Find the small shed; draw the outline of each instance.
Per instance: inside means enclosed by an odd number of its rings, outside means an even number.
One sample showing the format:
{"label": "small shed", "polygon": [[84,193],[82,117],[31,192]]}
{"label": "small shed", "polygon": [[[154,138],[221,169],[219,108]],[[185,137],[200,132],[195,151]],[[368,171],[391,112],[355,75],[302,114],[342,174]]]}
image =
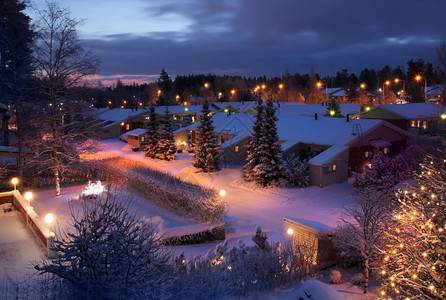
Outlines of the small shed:
{"label": "small shed", "polygon": [[128,144],[133,148],[137,148],[140,149],[147,144],[147,133],[146,135],[147,129],[138,128],[133,130],[126,132],[128,138],[127,139]]}
{"label": "small shed", "polygon": [[337,252],[333,245],[332,238],[335,229],[330,226],[314,221],[289,217],[284,217],[283,220],[286,233],[292,237],[293,245],[293,249],[298,249],[302,252],[306,252],[306,257],[308,257],[308,263],[312,265],[318,265],[320,268],[327,267],[335,263],[338,259]]}

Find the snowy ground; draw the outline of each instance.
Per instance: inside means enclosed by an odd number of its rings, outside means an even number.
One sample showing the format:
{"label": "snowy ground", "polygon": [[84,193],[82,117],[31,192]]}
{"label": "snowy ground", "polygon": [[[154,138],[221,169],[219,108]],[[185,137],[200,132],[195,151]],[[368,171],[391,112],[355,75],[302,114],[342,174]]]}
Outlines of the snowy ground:
{"label": "snowy ground", "polygon": [[[323,188],[312,186],[307,188],[261,189],[241,181],[241,171],[239,166],[224,166],[223,170],[215,174],[208,174],[196,173],[191,164],[193,157],[187,153],[180,153],[175,161],[169,162],[147,159],[142,152],[134,152],[124,143],[117,140],[108,140],[103,143],[103,149],[90,158],[101,158],[121,156],[140,162],[142,166],[147,166],[171,173],[187,181],[198,183],[211,187],[217,190],[224,189],[230,206],[229,211],[225,218],[225,222],[230,229],[227,238],[230,246],[235,245],[239,239],[249,244],[257,226],[261,227],[263,231],[268,232],[269,241],[282,241],[287,238],[283,225],[283,217],[291,217],[315,221],[335,227],[341,215],[343,206],[350,205],[353,188],[347,183],[335,184]],[[70,217],[70,204],[76,209],[80,209],[81,203],[72,200],[76,199],[85,185],[78,185],[62,188],[62,196],[55,198],[53,189],[49,189],[34,191],[34,199],[32,205],[37,213],[42,216],[50,212],[55,213],[57,226],[61,228],[65,227]],[[191,225],[196,223],[191,218],[177,215],[158,206],[147,200],[126,191],[122,191],[124,197],[131,199],[130,209],[142,217],[157,222],[161,231],[166,230],[172,230],[176,227]],[[13,267],[8,267],[8,255],[2,255],[3,246],[1,242],[5,240],[5,227],[0,222],[0,271],[4,274],[9,270],[22,268],[23,273],[29,274],[23,266],[27,265],[27,261],[22,257],[14,258],[12,263]],[[42,251],[34,240],[30,238],[31,233],[19,223],[22,219],[11,217],[14,221],[9,224],[13,228],[21,228],[22,232],[19,240],[28,239],[27,243],[34,246],[24,246],[32,250],[29,256],[30,260],[37,260]],[[219,242],[214,242],[196,245],[172,247],[175,253],[184,252],[186,256],[202,254],[214,249]],[[335,287],[349,299],[363,299],[360,288],[346,284]],[[292,287],[288,290],[281,290],[266,297],[272,299],[280,298],[287,299],[295,298],[297,291]]]}

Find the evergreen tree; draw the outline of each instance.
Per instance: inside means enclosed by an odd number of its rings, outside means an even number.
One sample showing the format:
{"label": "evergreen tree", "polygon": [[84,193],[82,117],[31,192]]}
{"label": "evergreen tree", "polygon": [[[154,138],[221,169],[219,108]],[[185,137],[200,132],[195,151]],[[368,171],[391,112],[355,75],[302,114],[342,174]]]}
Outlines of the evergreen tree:
{"label": "evergreen tree", "polygon": [[279,141],[276,124],[277,118],[275,115],[276,110],[271,99],[268,98],[265,109],[265,118],[262,126],[258,149],[257,151],[260,158],[260,163],[253,168],[253,176],[256,183],[264,187],[274,185],[279,185],[280,181],[283,177],[283,171],[282,150]]}
{"label": "evergreen tree", "polygon": [[262,100],[261,101],[260,96],[257,100],[256,115],[256,119],[253,126],[253,131],[246,146],[247,152],[247,156],[245,165],[243,167],[243,174],[246,181],[254,181],[253,171],[254,167],[260,163],[260,159],[258,151],[257,151],[260,144],[261,131],[262,129],[264,118],[264,108]]}
{"label": "evergreen tree", "polygon": [[214,128],[211,114],[209,108],[209,104],[206,98],[201,111],[202,115],[201,124],[197,126],[198,131],[197,138],[195,146],[195,161],[193,164],[195,167],[200,169],[204,172],[213,172],[219,170],[220,154],[220,149],[218,143],[217,138],[214,133]]}
{"label": "evergreen tree", "polygon": [[329,117],[335,117],[337,118],[344,117],[341,113],[340,107],[339,105],[334,98],[331,98],[329,102],[326,105],[326,111],[324,116]]}
{"label": "evergreen tree", "polygon": [[155,158],[156,156],[158,147],[157,146],[160,139],[159,132],[158,133],[159,128],[159,124],[155,111],[155,107],[152,105],[150,108],[150,112],[148,128],[147,135],[149,136],[147,137],[148,143],[145,152],[145,156],[151,158]]}
{"label": "evergreen tree", "polygon": [[[0,101],[5,104],[11,104],[15,107],[14,114],[16,129],[18,153],[17,161],[18,165],[19,189],[23,181],[22,176],[24,163],[23,144],[26,140],[23,136],[25,117],[26,114],[24,104],[31,97],[32,75],[32,51],[31,49],[35,33],[31,30],[30,19],[24,12],[27,6],[27,2],[15,0],[2,0],[0,3]],[[8,134],[4,134],[3,141],[5,145],[9,144]]]}
{"label": "evergreen tree", "polygon": [[163,105],[176,104],[174,103],[170,103],[171,101],[171,92],[173,84],[173,83],[167,72],[163,68],[160,74],[160,75],[160,76],[157,82],[159,88],[161,92],[158,96],[157,106],[158,105]]}
{"label": "evergreen tree", "polygon": [[157,153],[155,154],[156,158],[169,161],[174,160],[176,155],[177,149],[175,145],[174,135],[173,134],[171,125],[169,120],[170,116],[168,109],[166,106],[165,116],[164,127],[164,131],[160,135],[160,139],[157,145]]}

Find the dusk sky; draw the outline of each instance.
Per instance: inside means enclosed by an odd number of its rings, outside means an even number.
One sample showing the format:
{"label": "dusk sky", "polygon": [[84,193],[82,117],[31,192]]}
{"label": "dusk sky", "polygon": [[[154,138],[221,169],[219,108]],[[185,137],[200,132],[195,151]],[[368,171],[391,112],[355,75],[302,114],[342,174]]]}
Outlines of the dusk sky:
{"label": "dusk sky", "polygon": [[[435,50],[446,37],[446,0],[372,0],[317,0],[311,1],[291,0],[146,0],[59,0],[59,5],[70,9],[74,17],[85,19],[85,24],[78,29],[86,49],[90,49],[103,61],[98,73],[106,79],[153,80],[164,67],[173,79],[175,75],[209,73],[249,76],[281,76],[286,69],[291,73],[308,73],[312,66],[320,75],[332,75],[345,67],[351,72],[358,72],[364,68],[381,68],[386,65],[392,66],[403,65],[411,58],[422,58],[435,64],[437,60]],[[45,1],[37,0],[36,5],[42,7]]]}

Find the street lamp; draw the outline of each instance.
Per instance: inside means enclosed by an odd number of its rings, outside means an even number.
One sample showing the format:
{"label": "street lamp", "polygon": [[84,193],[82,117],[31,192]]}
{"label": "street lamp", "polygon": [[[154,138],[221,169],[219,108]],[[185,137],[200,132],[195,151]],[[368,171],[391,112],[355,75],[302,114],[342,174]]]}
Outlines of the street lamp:
{"label": "street lamp", "polygon": [[[325,93],[325,99],[327,103],[328,101],[328,87],[326,83],[325,85],[326,90]],[[316,84],[317,87],[320,88],[324,85],[321,81],[318,81]]]}
{"label": "street lamp", "polygon": [[294,232],[293,228],[288,228],[287,230],[287,234],[291,236],[292,236]]}
{"label": "street lamp", "polygon": [[28,202],[28,206],[32,206],[30,205],[32,197],[32,192],[26,192],[24,196],[25,198]]}
{"label": "street lamp", "polygon": [[[427,101],[427,80],[425,76],[424,77],[425,86],[424,89],[424,94],[425,104]],[[416,81],[420,81],[423,77],[421,75],[417,75],[415,78]]]}
{"label": "street lamp", "polygon": [[15,177],[13,178],[12,178],[11,182],[14,186],[14,190],[18,189],[17,188],[18,180],[19,179]]}
{"label": "street lamp", "polygon": [[51,224],[54,220],[54,215],[51,213],[49,213],[45,215],[45,222],[48,224],[49,228],[49,235],[53,234],[52,233],[51,226]]}
{"label": "street lamp", "polygon": [[366,87],[366,84],[365,83],[361,83],[360,86],[360,87],[363,91]]}
{"label": "street lamp", "polygon": [[405,80],[402,80],[398,78],[396,78],[395,77],[394,82],[398,84],[401,80],[403,83],[403,94],[402,96],[404,101],[405,99]]}
{"label": "street lamp", "polygon": [[226,191],[223,189],[222,188],[219,192],[219,194],[221,197],[225,197],[226,195]]}

